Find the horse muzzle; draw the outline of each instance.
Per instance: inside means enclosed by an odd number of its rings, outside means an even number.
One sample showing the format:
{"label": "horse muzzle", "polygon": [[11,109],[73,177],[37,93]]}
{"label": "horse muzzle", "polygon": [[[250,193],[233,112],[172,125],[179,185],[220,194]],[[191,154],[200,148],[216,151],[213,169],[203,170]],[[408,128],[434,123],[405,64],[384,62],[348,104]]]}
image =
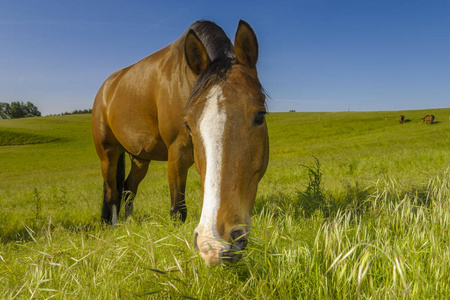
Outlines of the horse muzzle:
{"label": "horse muzzle", "polygon": [[207,265],[212,266],[220,263],[225,265],[238,263],[242,256],[242,252],[247,245],[248,241],[248,231],[247,233],[242,230],[236,230],[230,233],[231,238],[230,242],[221,241],[221,240],[209,237],[199,235],[197,231],[195,231],[194,240],[194,245],[195,249],[199,252],[200,256],[204,259]]}

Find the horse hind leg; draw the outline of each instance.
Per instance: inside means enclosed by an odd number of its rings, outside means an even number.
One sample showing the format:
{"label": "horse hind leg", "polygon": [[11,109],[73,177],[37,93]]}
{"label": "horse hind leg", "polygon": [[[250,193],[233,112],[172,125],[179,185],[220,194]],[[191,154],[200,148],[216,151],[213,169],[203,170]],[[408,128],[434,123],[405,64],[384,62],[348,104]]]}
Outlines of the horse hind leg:
{"label": "horse hind leg", "polygon": [[108,158],[102,161],[102,171],[104,179],[103,199],[102,214],[101,218],[103,222],[115,225],[117,222],[120,209],[122,194],[125,168],[124,167],[124,152],[112,154],[110,151]]}
{"label": "horse hind leg", "polygon": [[131,167],[130,172],[125,182],[124,201],[125,199],[125,219],[129,218],[133,213],[133,203],[138,187],[140,183],[147,174],[148,168],[150,161],[144,161],[134,157],[131,157],[131,161],[132,163]]}
{"label": "horse hind leg", "polygon": [[120,210],[122,197],[123,197],[124,188],[125,174],[125,154],[123,151],[119,158],[116,171],[116,185],[118,196],[118,202],[117,207],[113,210],[113,214],[112,219],[114,224],[117,223],[117,218]]}

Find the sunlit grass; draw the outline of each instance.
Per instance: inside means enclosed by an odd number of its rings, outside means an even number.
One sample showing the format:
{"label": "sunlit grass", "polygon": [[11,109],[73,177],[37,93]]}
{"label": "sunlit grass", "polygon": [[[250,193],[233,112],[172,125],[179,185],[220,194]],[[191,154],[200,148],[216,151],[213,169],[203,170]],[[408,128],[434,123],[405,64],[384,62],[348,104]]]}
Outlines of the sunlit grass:
{"label": "sunlit grass", "polygon": [[106,299],[167,298],[212,299],[447,299],[450,295],[450,165],[450,122],[443,119],[450,114],[449,109],[433,112],[441,122],[431,126],[419,123],[422,112],[411,112],[405,116],[412,121],[402,125],[396,123],[397,113],[377,113],[271,114],[268,118],[271,142],[271,159],[268,171],[260,186],[252,220],[250,241],[242,259],[237,265],[208,267],[193,248],[193,233],[200,217],[201,205],[200,179],[194,170],[190,170],[187,194],[188,218],[185,224],[174,223],[168,216],[169,195],[165,162],[151,162],[149,173],[138,192],[133,219],[123,222],[123,211],[118,226],[106,226],[100,223],[101,181],[98,162],[92,147],[88,116],[46,118],[0,123],[0,130],[19,131],[55,137],[57,141],[45,144],[0,147],[0,206],[0,299]]}
{"label": "sunlit grass", "polygon": [[450,198],[449,175],[433,178],[425,190],[410,193],[398,192],[394,181],[378,182],[367,199],[366,209],[359,211],[350,206],[343,206],[324,218],[324,210],[317,209],[309,216],[288,205],[278,210],[270,205],[263,205],[254,216],[251,241],[243,259],[237,266],[208,268],[192,248],[192,231],[196,224],[192,222],[182,225],[176,224],[164,217],[140,218],[112,227],[104,226],[94,220],[78,226],[54,223],[50,216],[35,230],[24,224],[29,241],[2,244],[1,256],[3,265],[1,284],[7,287],[0,292],[2,298],[58,297],[63,298],[102,299],[106,297],[133,298],[137,296],[180,297],[186,296],[201,299],[221,298],[274,299],[309,298],[319,299],[376,298],[404,298],[408,299],[447,298],[449,287],[450,237],[446,234],[450,229]]}

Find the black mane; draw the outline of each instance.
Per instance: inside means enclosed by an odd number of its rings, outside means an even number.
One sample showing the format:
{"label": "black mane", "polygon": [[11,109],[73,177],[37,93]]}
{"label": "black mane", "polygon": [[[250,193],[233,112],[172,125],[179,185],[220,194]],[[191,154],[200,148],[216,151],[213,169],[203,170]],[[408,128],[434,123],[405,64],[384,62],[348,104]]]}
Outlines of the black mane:
{"label": "black mane", "polygon": [[212,77],[221,80],[225,80],[227,71],[229,70],[232,64],[236,59],[233,46],[230,40],[222,29],[214,23],[210,21],[197,21],[190,27],[196,34],[204,46],[211,62],[209,66],[201,73],[192,91],[188,104],[193,96],[207,88],[211,82]]}
{"label": "black mane", "polygon": [[235,55],[233,46],[230,40],[225,33],[222,28],[210,21],[198,21],[191,25],[189,29],[192,29],[196,34],[205,47],[207,53],[211,61],[226,59],[231,60],[235,60]]}

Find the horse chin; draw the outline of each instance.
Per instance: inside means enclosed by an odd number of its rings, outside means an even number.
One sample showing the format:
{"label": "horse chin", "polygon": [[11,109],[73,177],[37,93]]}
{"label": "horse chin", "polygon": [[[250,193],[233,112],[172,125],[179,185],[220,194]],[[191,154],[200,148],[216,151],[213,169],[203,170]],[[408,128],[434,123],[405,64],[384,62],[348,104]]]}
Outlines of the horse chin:
{"label": "horse chin", "polygon": [[224,265],[232,265],[237,263],[242,257],[242,251],[238,250],[238,251],[230,249],[231,250],[226,251],[222,251],[220,254],[220,262]]}
{"label": "horse chin", "polygon": [[232,249],[226,250],[220,250],[216,248],[212,248],[207,251],[208,252],[199,251],[200,255],[208,266],[213,266],[219,264],[226,266],[236,264],[242,257],[242,251],[237,251],[231,248]]}

